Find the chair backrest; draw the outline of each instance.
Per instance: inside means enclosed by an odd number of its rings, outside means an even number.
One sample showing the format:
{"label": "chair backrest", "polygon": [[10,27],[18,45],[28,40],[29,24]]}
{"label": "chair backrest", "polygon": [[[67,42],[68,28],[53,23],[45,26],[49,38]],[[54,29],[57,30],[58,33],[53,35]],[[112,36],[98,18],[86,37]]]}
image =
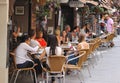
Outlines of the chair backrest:
{"label": "chair backrest", "polygon": [[[80,51],[85,51],[85,54],[83,55],[83,59],[82,59],[84,63],[86,61],[88,57],[90,52],[89,53],[90,49],[83,49]],[[80,52],[80,54],[81,54],[81,53]]]}
{"label": "chair backrest", "polygon": [[95,43],[89,43],[90,53],[91,54],[94,50]]}
{"label": "chair backrest", "polygon": [[61,55],[62,56],[52,55],[48,57],[48,61],[50,69],[50,71],[57,72],[61,72],[63,69],[64,65],[66,61],[66,60],[65,56]]}
{"label": "chair backrest", "polygon": [[94,48],[93,51],[98,48],[101,43],[101,39],[99,38],[98,37],[94,44]]}
{"label": "chair backrest", "polygon": [[110,40],[110,35],[112,34],[108,34],[106,38],[106,41],[109,42]]}
{"label": "chair backrest", "polygon": [[10,51],[10,55],[13,61],[14,68],[17,69],[16,60],[16,58],[15,53],[11,52]]}
{"label": "chair backrest", "polygon": [[77,65],[79,67],[81,67],[83,63],[86,53],[86,51],[81,51],[79,52],[79,56],[82,56],[80,57],[79,58]]}
{"label": "chair backrest", "polygon": [[113,34],[112,32],[110,35],[110,41],[112,41],[115,36],[114,32]]}

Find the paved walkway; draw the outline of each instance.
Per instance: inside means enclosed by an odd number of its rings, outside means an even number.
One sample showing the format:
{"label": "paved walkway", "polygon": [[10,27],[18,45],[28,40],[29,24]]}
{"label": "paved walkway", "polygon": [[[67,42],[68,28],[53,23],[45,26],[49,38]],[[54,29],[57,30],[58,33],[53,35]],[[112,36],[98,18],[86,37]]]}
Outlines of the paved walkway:
{"label": "paved walkway", "polygon": [[[114,38],[115,45],[114,47],[103,51],[103,58],[99,58],[101,59],[97,62],[97,65],[95,65],[95,68],[91,68],[91,72],[92,76],[91,78],[89,77],[87,71],[84,70],[84,74],[83,72],[84,75],[85,83],[120,83],[120,36],[116,36],[118,37]],[[66,78],[66,83],[80,83],[79,79],[75,76],[69,77],[68,75]]]}

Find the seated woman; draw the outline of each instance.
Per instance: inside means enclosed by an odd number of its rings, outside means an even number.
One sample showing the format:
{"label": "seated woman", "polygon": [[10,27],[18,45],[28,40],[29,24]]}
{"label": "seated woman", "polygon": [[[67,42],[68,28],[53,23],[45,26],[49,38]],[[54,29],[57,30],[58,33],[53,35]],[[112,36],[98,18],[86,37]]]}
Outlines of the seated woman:
{"label": "seated woman", "polygon": [[67,36],[67,34],[64,30],[62,33],[62,38],[61,42],[64,43],[68,42],[69,40]]}
{"label": "seated woman", "polygon": [[[78,38],[79,44],[77,46],[77,50],[80,51],[82,49],[89,49],[89,42],[88,44],[85,40],[85,35],[83,34],[79,34],[79,40]],[[76,65],[78,61],[78,59],[76,59],[71,61],[70,60],[69,64],[73,64]],[[68,57],[68,60],[77,56],[78,55],[72,54],[72,56]]]}
{"label": "seated woman", "polygon": [[39,59],[34,59],[32,60],[28,55],[28,51],[35,52],[39,49],[39,46],[34,47],[34,48],[30,46],[30,39],[28,35],[24,35],[22,38],[22,43],[20,43],[20,44],[16,49],[15,53],[16,57],[16,60],[17,68],[26,68],[33,67],[34,63],[37,63],[39,65],[35,66],[35,67],[37,74],[38,75],[42,73],[42,70],[41,65]]}
{"label": "seated woman", "polygon": [[87,43],[85,39],[85,35],[84,34],[80,34],[79,37],[79,41],[78,39],[79,43],[77,47],[78,50],[83,49],[89,49],[89,43]]}
{"label": "seated woman", "polygon": [[55,33],[58,43],[59,47],[61,44],[62,37],[60,35],[60,31],[61,30],[57,29],[56,28]]}
{"label": "seated woman", "polygon": [[80,29],[81,32],[80,33],[85,35],[85,38],[89,37],[90,35],[91,37],[91,33],[89,28],[89,24],[85,24],[85,26],[84,24],[81,30]]}
{"label": "seated woman", "polygon": [[74,42],[78,41],[78,37],[76,29],[76,27],[75,27],[72,32],[72,42]]}
{"label": "seated woman", "polygon": [[[62,51],[61,47],[58,46],[58,42],[56,36],[55,35],[51,35],[50,38],[49,43],[50,45],[49,46],[45,48],[45,53],[46,51],[47,56],[53,55],[57,55],[58,56],[62,55]],[[52,81],[51,83],[54,83],[55,79],[53,76]]]}
{"label": "seated woman", "polygon": [[38,41],[42,48],[45,48],[47,46],[47,42],[46,42],[43,37],[43,33],[44,32],[41,31],[37,32],[36,40]]}
{"label": "seated woman", "polygon": [[62,48],[58,46],[58,42],[56,36],[55,35],[51,35],[49,43],[50,45],[47,47],[45,49],[47,56],[52,55],[59,55],[57,56],[62,55]]}

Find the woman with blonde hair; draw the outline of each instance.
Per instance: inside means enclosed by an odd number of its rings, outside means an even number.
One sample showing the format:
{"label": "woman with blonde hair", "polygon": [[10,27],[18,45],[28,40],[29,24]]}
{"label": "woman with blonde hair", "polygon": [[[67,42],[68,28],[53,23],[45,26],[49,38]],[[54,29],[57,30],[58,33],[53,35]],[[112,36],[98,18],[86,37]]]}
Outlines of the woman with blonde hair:
{"label": "woman with blonde hair", "polygon": [[78,38],[79,43],[77,47],[78,50],[83,49],[89,49],[89,43],[87,43],[85,39],[85,35],[83,34],[79,34],[79,40]]}
{"label": "woman with blonde hair", "polygon": [[55,30],[55,35],[57,39],[58,43],[59,47],[60,46],[62,38],[60,35],[60,30],[58,29]]}

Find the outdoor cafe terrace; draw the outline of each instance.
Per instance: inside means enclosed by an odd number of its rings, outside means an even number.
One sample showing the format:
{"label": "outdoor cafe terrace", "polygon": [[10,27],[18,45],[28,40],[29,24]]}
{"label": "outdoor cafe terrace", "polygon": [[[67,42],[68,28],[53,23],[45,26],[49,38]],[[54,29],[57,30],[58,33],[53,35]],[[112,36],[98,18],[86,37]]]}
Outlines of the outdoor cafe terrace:
{"label": "outdoor cafe terrace", "polygon": [[[106,34],[108,35],[101,36],[90,41],[91,45],[90,49],[91,49],[88,54],[90,55],[88,56],[87,54],[87,59],[85,60],[86,59],[81,60],[85,62],[81,64],[83,65],[78,65],[80,64],[73,66],[68,66],[67,61],[63,67],[62,65],[63,69],[62,71],[65,71],[61,74],[65,74],[62,77],[62,78],[56,77],[56,79],[55,83],[87,83],[120,83],[119,79],[120,75],[119,68],[120,70],[120,67],[118,65],[120,62],[119,57],[120,59],[119,53],[119,49],[120,43],[119,45],[120,40],[120,36],[114,37],[114,34]],[[17,80],[16,78],[16,83],[33,83],[33,80],[30,75],[28,71],[27,74],[23,72],[19,74]],[[43,73],[43,77],[39,78],[36,83],[46,83],[46,80],[48,80],[48,83],[49,83],[49,79],[47,78],[47,74]],[[112,47],[107,46],[108,44],[111,40],[113,40],[116,46]],[[72,71],[69,75],[65,73],[66,68],[72,69]],[[80,54],[81,56],[77,58],[82,58],[82,56],[85,56],[86,50],[85,49],[83,53],[81,52]],[[10,72],[10,77],[11,83],[15,82],[14,79],[11,80],[11,74]],[[62,48],[65,49],[70,50],[68,46]],[[104,43],[105,46],[100,46]],[[64,78],[65,76],[65,80],[61,79]],[[48,72],[50,71],[46,71],[44,72]],[[55,66],[53,69],[53,71],[55,67],[56,68]],[[15,76],[12,77],[14,78]],[[58,73],[57,75],[59,75]]]}

